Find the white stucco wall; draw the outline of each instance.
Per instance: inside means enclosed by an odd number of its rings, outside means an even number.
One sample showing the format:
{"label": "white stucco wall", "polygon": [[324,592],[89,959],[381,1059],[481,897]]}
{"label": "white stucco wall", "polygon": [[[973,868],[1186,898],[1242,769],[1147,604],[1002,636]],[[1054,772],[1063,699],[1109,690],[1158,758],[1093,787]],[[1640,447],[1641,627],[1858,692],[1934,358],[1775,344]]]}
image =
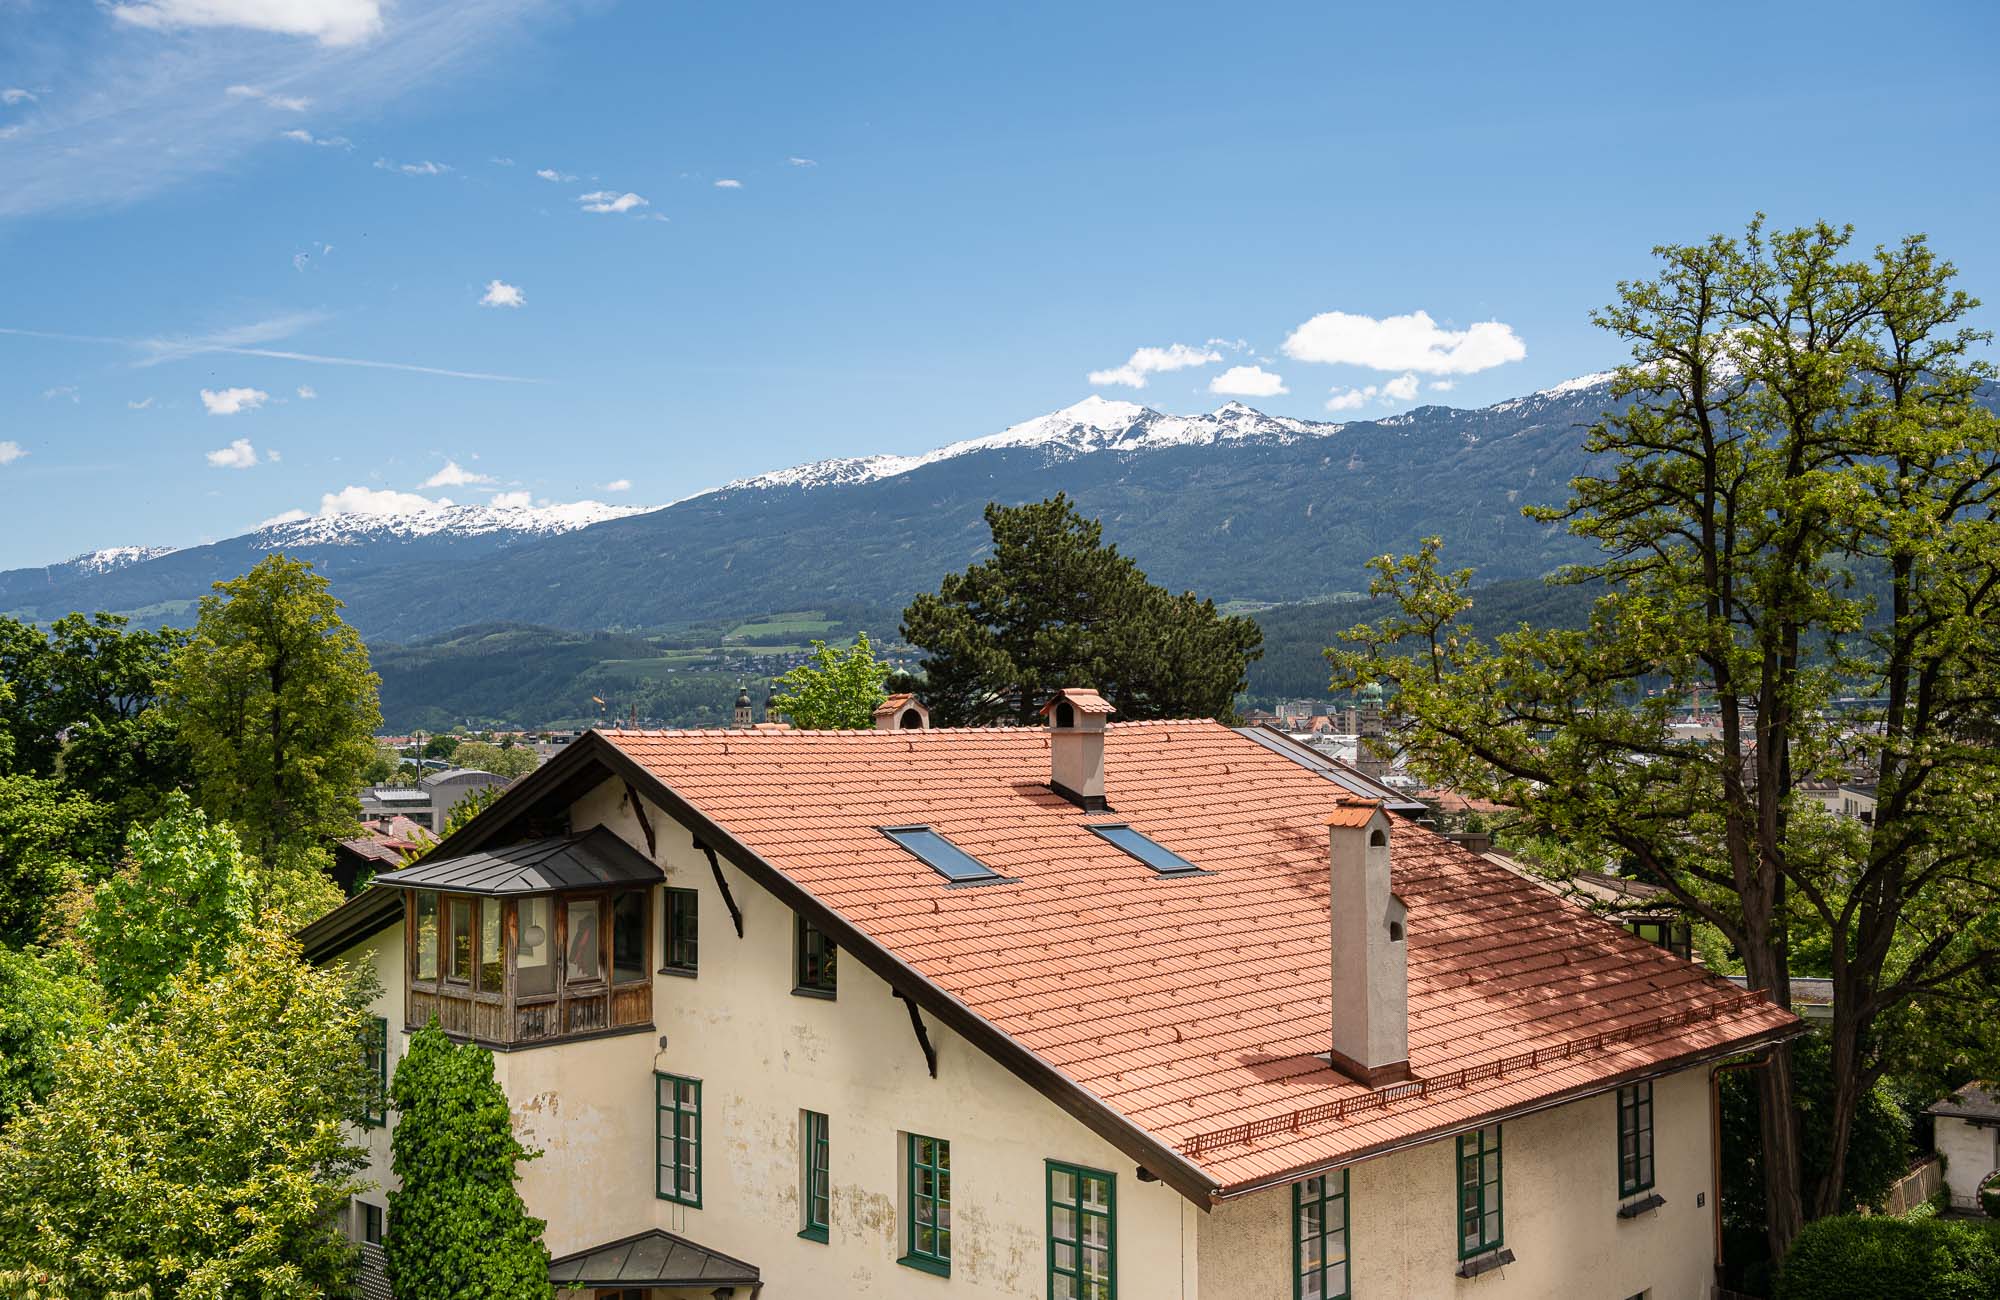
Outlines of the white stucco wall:
{"label": "white stucco wall", "polygon": [[[1473,1279],[1457,1277],[1455,1140],[1449,1138],[1355,1165],[1349,1180],[1351,1292],[1359,1300],[1399,1297],[1599,1297],[1610,1300],[1646,1293],[1653,1300],[1706,1300],[1713,1277],[1713,1211],[1708,1084],[1705,1071],[1691,1070],[1655,1082],[1655,1188],[1667,1204],[1631,1220],[1618,1220],[1615,1095],[1603,1094],[1505,1124],[1503,1135],[1504,1239],[1516,1262]],[[1291,1191],[1287,1186],[1225,1203],[1202,1221],[1198,1234],[1203,1300],[1292,1296]]]}
{"label": "white stucco wall", "polygon": [[2000,1127],[1975,1125],[1965,1120],[1941,1116],[1935,1119],[1935,1150],[1944,1157],[1946,1164],[1944,1178],[1951,1190],[1952,1204],[1964,1208],[1978,1208],[1977,1185],[1989,1173],[2000,1168]]}
{"label": "white stucco wall", "polygon": [[[335,960],[342,963],[360,962],[372,969],[380,988],[370,1004],[371,1013],[387,1020],[387,1077],[391,1079],[406,1050],[403,925],[399,923],[343,952]],[[371,1127],[357,1130],[357,1136],[369,1152],[369,1161],[357,1176],[367,1187],[355,1199],[387,1208],[387,1191],[396,1185],[391,1172],[390,1135],[395,1116],[391,1110],[389,1127]],[[347,1226],[351,1234],[359,1237],[360,1227],[358,1217]]]}

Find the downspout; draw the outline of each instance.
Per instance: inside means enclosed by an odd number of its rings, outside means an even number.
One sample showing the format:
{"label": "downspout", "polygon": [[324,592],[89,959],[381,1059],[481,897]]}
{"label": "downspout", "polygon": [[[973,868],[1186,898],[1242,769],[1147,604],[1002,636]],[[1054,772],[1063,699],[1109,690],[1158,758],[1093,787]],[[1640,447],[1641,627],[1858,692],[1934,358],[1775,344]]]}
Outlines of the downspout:
{"label": "downspout", "polygon": [[1722,1071],[1760,1069],[1768,1065],[1768,1057],[1719,1063],[1709,1070],[1711,1102],[1711,1167],[1714,1234],[1714,1271],[1717,1284],[1721,1284],[1724,1277],[1724,1244],[1722,1210],[1720,1130],[1720,1093],[1719,1076]]}

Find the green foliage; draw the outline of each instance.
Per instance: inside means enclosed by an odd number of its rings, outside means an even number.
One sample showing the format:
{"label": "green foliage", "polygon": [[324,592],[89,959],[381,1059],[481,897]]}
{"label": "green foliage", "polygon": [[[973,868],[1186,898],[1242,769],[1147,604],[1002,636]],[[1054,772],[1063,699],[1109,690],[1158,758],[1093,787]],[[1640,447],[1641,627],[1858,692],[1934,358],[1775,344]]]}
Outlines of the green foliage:
{"label": "green foliage", "polygon": [[94,882],[108,874],[118,855],[119,829],[115,810],[54,780],[27,774],[0,776],[0,946],[26,947],[48,938],[54,926],[56,901],[75,884]]}
{"label": "green foliage", "polygon": [[1778,1272],[1777,1300],[1987,1300],[2000,1295],[2000,1229],[1951,1220],[1841,1217],[1824,1218],[1805,1227]]}
{"label": "green foliage", "polygon": [[127,863],[114,877],[98,886],[79,926],[110,1004],[119,1015],[128,1014],[192,962],[197,976],[207,973],[242,935],[252,920],[251,878],[234,833],[226,826],[214,824],[181,793],[170,796],[166,812],[150,826],[134,828],[127,840]]}
{"label": "green foliage", "polygon": [[272,554],[241,578],[216,584],[217,595],[203,598],[192,638],[174,654],[163,687],[162,708],[193,752],[204,808],[236,824],[257,856],[271,861],[281,846],[334,838],[348,831],[358,816],[357,794],[362,774],[374,757],[373,734],[380,722],[376,679],[360,637],[339,618],[340,603],[309,565]]}
{"label": "green foliage", "polygon": [[372,1083],[358,1047],[369,989],[365,972],[307,966],[291,940],[257,931],[244,939],[213,974],[185,971],[139,1014],[94,1036],[73,1038],[58,1047],[46,1099],[28,1106],[0,1136],[0,1297],[52,1296],[67,1300],[218,1300],[226,1296],[305,1300],[345,1294],[355,1254],[332,1225],[366,1153],[348,1140]]}
{"label": "green foliage", "polygon": [[332,878],[333,855],[330,849],[321,845],[282,845],[272,862],[251,861],[259,925],[293,932],[346,902],[346,896]]}
{"label": "green foliage", "polygon": [[377,743],[374,748],[374,753],[361,774],[362,784],[371,786],[387,784],[395,780],[398,769],[404,766],[404,760],[399,752],[386,745]]}
{"label": "green foliage", "polygon": [[495,785],[476,791],[455,804],[448,813],[439,837],[440,841],[454,833],[475,818],[478,814],[491,805],[505,792],[504,787]]}
{"label": "green foliage", "polygon": [[422,757],[451,760],[462,742],[459,737],[448,734],[434,736],[423,746]]}
{"label": "green foliage", "polygon": [[903,636],[924,654],[925,701],[939,725],[983,724],[1008,715],[1026,724],[1054,691],[1069,685],[1099,689],[1125,719],[1230,717],[1233,699],[1244,687],[1247,664],[1260,653],[1261,633],[1251,619],[1221,615],[1213,603],[1153,585],[1130,559],[1102,542],[1102,525],[1082,517],[1061,493],[1047,501],[1015,507],[990,504],[984,514],[994,544],[991,557],[943,580],[938,593],[919,595],[903,613]]}
{"label": "green foliage", "polygon": [[69,949],[47,953],[23,952],[0,946],[0,1130],[29,1102],[44,1099],[54,1083],[56,1059],[63,1044],[101,1029],[104,1017],[99,988]]}
{"label": "green foliage", "polygon": [[885,697],[884,685],[890,667],[875,658],[867,634],[863,631],[844,655],[821,640],[813,640],[813,662],[795,668],[778,678],[776,684],[784,689],[773,698],[773,707],[797,728],[816,730],[870,728],[873,710]]}
{"label": "green foliage", "polygon": [[545,1223],[528,1215],[516,1187],[518,1162],[534,1157],[514,1135],[507,1099],[495,1081],[491,1053],[475,1044],[454,1045],[434,1023],[413,1035],[391,1085],[391,1101],[399,1116],[392,1137],[393,1167],[401,1188],[388,1194],[390,1231],[385,1244],[390,1281],[401,1300],[546,1300],[553,1295],[548,1272],[550,1256],[540,1237]]}
{"label": "green foliage", "polygon": [[1977,1194],[1982,1210],[1989,1218],[2000,1219],[2000,1171],[1994,1171],[1987,1174],[1978,1185]]}
{"label": "green foliage", "polygon": [[170,732],[145,718],[171,653],[185,638],[177,630],[132,631],[125,617],[104,613],[88,616],[76,612],[56,620],[47,630],[0,617],[0,735],[0,750],[12,748],[14,769],[48,777],[63,769],[70,784],[104,802],[115,803],[128,796],[163,793],[188,781],[188,756]]}
{"label": "green foliage", "polygon": [[525,746],[503,746],[481,741],[467,741],[457,746],[453,758],[457,766],[490,772],[510,779],[524,775],[539,766],[540,760],[535,751]]}

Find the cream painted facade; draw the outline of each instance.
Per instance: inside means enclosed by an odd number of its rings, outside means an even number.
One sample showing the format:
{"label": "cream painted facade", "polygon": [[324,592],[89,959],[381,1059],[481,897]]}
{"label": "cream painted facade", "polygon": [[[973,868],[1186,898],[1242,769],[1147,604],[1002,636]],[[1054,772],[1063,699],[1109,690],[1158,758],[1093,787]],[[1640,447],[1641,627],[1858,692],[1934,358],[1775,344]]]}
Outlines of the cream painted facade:
{"label": "cream painted facade", "polygon": [[1965,1209],[1979,1209],[1978,1186],[1987,1174],[2000,1169],[2000,1127],[1992,1123],[1979,1124],[1962,1118],[1939,1116],[1935,1119],[1934,1148],[1945,1160],[1944,1180],[1950,1189],[1952,1205]]}
{"label": "cream painted facade", "polygon": [[[859,962],[841,962],[835,1000],[794,995],[793,912],[725,861],[720,868],[744,920],[738,939],[709,861],[665,811],[647,808],[667,886],[699,893],[699,976],[653,975],[653,1030],[494,1054],[523,1141],[544,1154],[523,1166],[522,1193],[556,1258],[649,1229],[665,1229],[760,1267],[765,1300],[828,1297],[1047,1297],[1047,1160],[1114,1174],[1116,1293],[1125,1300],[1289,1300],[1293,1296],[1292,1191],[1281,1186],[1203,1211],[1160,1182],[1140,1182],[1134,1162],[932,1017],[923,1017],[939,1066],[931,1079],[905,1004]],[[1616,1218],[1616,1103],[1609,1092],[1507,1123],[1504,1134],[1505,1243],[1518,1262],[1468,1281],[1456,1277],[1454,1139],[1445,1138],[1353,1166],[1349,1191],[1354,1297],[1547,1296],[1705,1300],[1714,1256],[1709,1097],[1705,1071],[1694,1070],[1655,1083],[1656,1187],[1667,1204],[1631,1221]],[[897,1263],[906,1250],[905,1134],[948,1140],[953,1174],[951,1276],[943,1278]],[[701,1080],[702,1191],[699,1209],[655,1197],[655,1071]],[[801,1120],[808,1109],[830,1117],[831,1225],[826,1243],[801,1238]],[[377,1011],[390,1021],[391,1065],[403,1056],[403,927],[400,922],[349,952],[374,964],[384,987]],[[572,806],[572,829],[606,825],[643,853],[646,840],[621,784],[607,783]],[[371,1176],[389,1185],[388,1130],[370,1130]],[[653,965],[659,966],[659,891],[652,903]]]}

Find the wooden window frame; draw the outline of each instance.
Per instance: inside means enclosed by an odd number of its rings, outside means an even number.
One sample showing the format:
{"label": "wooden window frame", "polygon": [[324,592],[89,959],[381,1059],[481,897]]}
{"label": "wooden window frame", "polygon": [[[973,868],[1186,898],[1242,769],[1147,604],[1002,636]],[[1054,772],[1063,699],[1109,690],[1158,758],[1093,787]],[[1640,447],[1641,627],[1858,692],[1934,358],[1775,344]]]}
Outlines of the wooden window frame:
{"label": "wooden window frame", "polygon": [[[700,927],[699,889],[667,887],[662,890],[662,958],[659,973],[694,977],[698,975],[699,966]],[[693,935],[688,941],[688,959],[684,962],[676,959],[681,956],[676,939],[674,923],[683,907],[692,923]]]}
{"label": "wooden window frame", "polygon": [[[1115,1300],[1117,1288],[1116,1176],[1107,1171],[1054,1160],[1045,1160],[1045,1180],[1048,1295],[1057,1298],[1059,1281],[1065,1279],[1072,1283],[1076,1300]],[[1087,1222],[1092,1218],[1105,1221],[1105,1271],[1102,1290],[1088,1290],[1091,1279],[1086,1277],[1084,1259]],[[1085,1179],[1101,1179],[1105,1186],[1105,1210],[1088,1209],[1084,1193]],[[1075,1217],[1075,1235],[1069,1239],[1057,1236],[1056,1216],[1059,1209],[1068,1209]],[[1067,1201],[1058,1199],[1056,1188],[1057,1175],[1066,1175],[1072,1180],[1073,1198]],[[1058,1264],[1057,1251],[1062,1244],[1072,1248],[1072,1264],[1066,1268]]]}
{"label": "wooden window frame", "polygon": [[[950,1238],[953,1231],[949,1223],[952,1200],[949,1183],[952,1174],[949,1141],[914,1133],[905,1133],[905,1252],[898,1260],[899,1264],[942,1277],[949,1277],[951,1270]],[[919,1203],[930,1205],[933,1248],[928,1250],[919,1248]],[[920,1174],[930,1174],[932,1193],[920,1192]],[[930,1143],[931,1160],[920,1160],[921,1143]],[[944,1212],[942,1226],[939,1221],[940,1208]]]}
{"label": "wooden window frame", "polygon": [[[1309,1300],[1307,1281],[1317,1280],[1319,1287],[1317,1300],[1344,1300],[1352,1294],[1352,1260],[1348,1170],[1344,1168],[1293,1185],[1293,1217],[1292,1221],[1294,1300]],[[1343,1286],[1337,1292],[1330,1289],[1327,1274],[1330,1267],[1328,1241],[1336,1230],[1340,1234]],[[1305,1212],[1310,1206],[1319,1210],[1318,1231],[1308,1234],[1305,1225]],[[1306,1258],[1306,1243],[1315,1238],[1318,1246],[1319,1264],[1310,1266]],[[1331,1210],[1337,1201],[1339,1216],[1337,1227]],[[1317,1195],[1310,1192],[1309,1185],[1316,1182],[1320,1185]],[[1338,1191],[1333,1189],[1337,1177]]]}
{"label": "wooden window frame", "polygon": [[[699,1209],[702,1204],[702,1080],[655,1070],[656,1089],[655,1198]],[[667,1133],[666,1118],[692,1114],[692,1137],[682,1137],[678,1123]],[[660,1161],[660,1147],[669,1140],[673,1142],[673,1164]],[[692,1194],[682,1192],[680,1175],[684,1170],[693,1174]],[[661,1173],[673,1170],[672,1191],[662,1190]],[[692,1088],[692,1100],[689,1105],[682,1102],[679,1090],[684,1084]],[[662,1086],[672,1088],[671,1104],[661,1101]]]}
{"label": "wooden window frame", "polygon": [[[608,961],[605,968],[609,985],[613,987],[629,987],[649,981],[651,977],[650,949],[651,945],[650,900],[645,889],[622,889],[606,895],[605,904]],[[617,913],[620,902],[629,900],[635,905],[639,923],[639,951],[634,975],[621,979],[618,972],[617,955]]]}
{"label": "wooden window frame", "polygon": [[[811,926],[802,915],[795,914],[794,973],[793,995],[831,1000],[837,999],[837,961],[838,947],[829,936]],[[807,976],[807,948],[809,936],[816,936],[825,943],[824,961],[822,965],[824,983],[809,983]]]}
{"label": "wooden window frame", "polygon": [[829,1240],[830,1216],[830,1121],[826,1114],[805,1109],[801,1114],[801,1200],[803,1225],[797,1236],[824,1244]]}
{"label": "wooden window frame", "polygon": [[[1618,1193],[1621,1198],[1636,1195],[1654,1188],[1656,1179],[1656,1143],[1654,1137],[1655,1112],[1652,1083],[1648,1079],[1617,1090],[1617,1121]],[[1628,1156],[1626,1143],[1629,1134],[1633,1149]]]}
{"label": "wooden window frame", "polygon": [[[1455,1239],[1460,1260],[1464,1261],[1502,1249],[1505,1243],[1503,1125],[1497,1123],[1457,1136]],[[1485,1224],[1489,1209],[1489,1187],[1490,1191],[1490,1211],[1496,1219],[1494,1236],[1486,1237]],[[1477,1177],[1469,1183],[1466,1177],[1468,1150],[1472,1156]],[[1485,1178],[1486,1157],[1490,1154],[1493,1161],[1493,1178]],[[1468,1222],[1477,1226],[1476,1240],[1468,1246]]]}

